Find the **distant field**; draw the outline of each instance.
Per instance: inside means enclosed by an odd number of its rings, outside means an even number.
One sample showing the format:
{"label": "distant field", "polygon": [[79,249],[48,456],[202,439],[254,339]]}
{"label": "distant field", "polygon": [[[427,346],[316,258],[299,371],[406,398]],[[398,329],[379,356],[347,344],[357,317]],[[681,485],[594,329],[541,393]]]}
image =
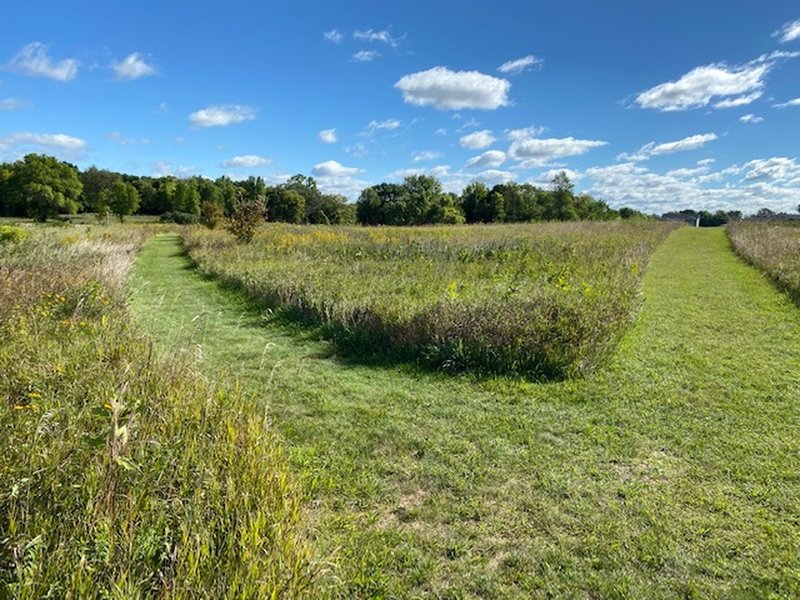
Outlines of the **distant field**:
{"label": "distant field", "polygon": [[767,273],[777,286],[789,294],[795,302],[800,304],[800,223],[783,221],[765,222],[741,221],[729,225],[727,229],[729,238],[736,252],[747,261]]}
{"label": "distant field", "polygon": [[240,287],[269,306],[290,310],[328,325],[330,335],[357,354],[388,348],[406,357],[420,358],[438,367],[500,373],[522,373],[535,378],[560,378],[589,372],[606,359],[630,322],[640,300],[638,286],[652,252],[675,226],[661,223],[577,223],[421,228],[330,228],[268,224],[250,245],[238,245],[227,232],[188,228],[184,234],[189,254],[203,272]]}

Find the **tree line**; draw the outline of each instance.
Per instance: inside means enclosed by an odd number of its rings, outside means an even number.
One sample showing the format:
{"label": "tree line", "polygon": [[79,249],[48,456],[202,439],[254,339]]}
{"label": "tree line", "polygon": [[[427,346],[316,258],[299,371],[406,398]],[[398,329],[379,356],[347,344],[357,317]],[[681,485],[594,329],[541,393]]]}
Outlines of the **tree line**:
{"label": "tree line", "polygon": [[321,193],[314,178],[298,174],[281,184],[270,186],[259,176],[236,181],[224,176],[214,180],[201,177],[177,178],[173,176],[153,177],[131,175],[90,167],[81,172],[76,166],[47,155],[29,154],[15,163],[0,163],[0,216],[33,217],[42,221],[62,214],[93,213],[103,220],[112,214],[121,219],[132,214],[160,215],[163,220],[186,223],[218,221],[235,213],[238,206],[246,202],[263,204],[262,214],[270,221],[319,224],[407,225],[623,219],[646,217],[632,208],[615,209],[587,194],[576,194],[572,183],[563,171],[554,177],[548,188],[511,182],[498,184],[490,188],[482,182],[472,182],[459,195],[444,191],[436,177],[424,175],[409,176],[401,183],[382,183],[365,188],[354,205],[342,195]]}

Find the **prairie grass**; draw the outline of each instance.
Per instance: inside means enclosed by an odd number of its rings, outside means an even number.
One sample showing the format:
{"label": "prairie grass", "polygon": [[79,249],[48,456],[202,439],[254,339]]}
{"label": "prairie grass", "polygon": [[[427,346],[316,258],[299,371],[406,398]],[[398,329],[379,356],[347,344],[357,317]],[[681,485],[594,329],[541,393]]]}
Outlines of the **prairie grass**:
{"label": "prairie grass", "polygon": [[727,228],[728,236],[736,252],[748,262],[766,273],[779,288],[790,296],[795,303],[800,304],[800,223],[775,221],[769,222],[741,221],[730,224]]}
{"label": "prairie grass", "polygon": [[99,233],[72,228],[38,228],[22,243],[0,245],[0,442],[0,598],[263,598],[300,596],[314,579],[311,556],[300,521],[300,505],[282,452],[262,408],[246,400],[238,389],[213,385],[178,361],[156,359],[151,345],[132,329],[125,304],[127,274],[136,249],[147,233],[144,228],[109,228]]}
{"label": "prairie grass", "polygon": [[558,379],[588,373],[608,358],[631,320],[639,302],[639,283],[653,250],[675,226],[662,224],[572,223],[510,226],[485,226],[426,228],[391,228],[303,227],[272,224],[262,227],[251,244],[241,245],[224,233],[191,228],[184,235],[189,253],[202,272],[240,288],[268,306],[326,324],[329,336],[356,355],[388,350],[404,359],[415,358],[438,367],[494,373],[519,373],[533,378]]}

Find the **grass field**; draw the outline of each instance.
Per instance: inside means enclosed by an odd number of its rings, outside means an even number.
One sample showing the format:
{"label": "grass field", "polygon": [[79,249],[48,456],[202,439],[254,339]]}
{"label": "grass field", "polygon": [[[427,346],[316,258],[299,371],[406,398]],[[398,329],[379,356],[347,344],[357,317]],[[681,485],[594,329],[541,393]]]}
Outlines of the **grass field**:
{"label": "grass field", "polygon": [[520,373],[540,379],[556,379],[589,372],[609,357],[639,304],[639,284],[651,253],[675,225],[656,223],[556,223],[531,225],[418,228],[338,228],[268,225],[250,245],[237,244],[228,233],[194,228],[185,233],[189,253],[201,271],[244,290],[263,304],[326,324],[329,337],[356,355],[374,355],[378,350],[455,370],[478,370],[488,373]]}
{"label": "grass field", "polygon": [[175,359],[156,360],[149,342],[131,327],[126,302],[127,274],[136,250],[148,232],[141,228],[30,228],[26,240],[0,243],[0,519],[0,598],[182,598],[193,597],[240,598],[295,597],[308,588],[315,571],[300,517],[299,498],[280,442],[276,440],[261,407],[243,398],[239,391],[225,384],[213,385]]}
{"label": "grass field", "polygon": [[[237,379],[269,413],[303,489],[303,518],[314,534],[315,555],[326,564],[311,597],[368,598],[694,597],[789,598],[800,596],[800,479],[796,476],[800,446],[800,312],[758,272],[733,255],[724,231],[683,228],[674,232],[654,254],[643,282],[645,304],[609,365],[584,379],[539,384],[509,377],[479,378],[433,373],[405,363],[365,364],[340,353],[313,328],[270,318],[262,307],[194,272],[177,236],[158,236],[140,253],[131,287],[134,314],[162,348],[181,347],[211,380]],[[234,265],[221,276],[239,277]]]}
{"label": "grass field", "polygon": [[744,259],[766,273],[779,288],[789,294],[796,303],[800,305],[800,224],[786,221],[762,222],[743,221],[735,223],[727,228],[728,234],[735,251]]}

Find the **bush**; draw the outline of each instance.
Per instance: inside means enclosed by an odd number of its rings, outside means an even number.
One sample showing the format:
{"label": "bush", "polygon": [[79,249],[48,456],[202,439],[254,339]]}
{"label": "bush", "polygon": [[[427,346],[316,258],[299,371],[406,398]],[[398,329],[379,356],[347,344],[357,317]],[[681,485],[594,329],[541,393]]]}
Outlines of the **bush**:
{"label": "bush", "polygon": [[0,225],[0,243],[17,243],[26,239],[29,235],[27,231],[19,227],[6,225]]}
{"label": "bush", "polygon": [[201,216],[190,213],[174,211],[170,211],[161,215],[160,221],[164,223],[174,223],[184,225],[191,225],[201,223]]}
{"label": "bush", "polygon": [[224,221],[224,212],[222,208],[218,203],[210,201],[204,201],[201,206],[201,223],[210,229],[215,229],[221,225]]}
{"label": "bush", "polygon": [[227,228],[236,238],[241,243],[248,243],[252,240],[259,225],[264,222],[266,214],[266,206],[263,199],[241,201],[237,202],[235,210],[228,222]]}

